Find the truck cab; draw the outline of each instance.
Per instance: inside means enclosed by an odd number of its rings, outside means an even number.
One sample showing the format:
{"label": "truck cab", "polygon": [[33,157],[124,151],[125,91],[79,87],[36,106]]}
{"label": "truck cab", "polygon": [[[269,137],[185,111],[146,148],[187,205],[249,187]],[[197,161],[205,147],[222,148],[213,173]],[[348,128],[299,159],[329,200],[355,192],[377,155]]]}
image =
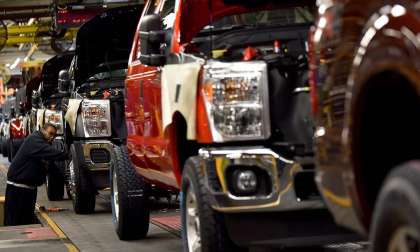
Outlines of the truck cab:
{"label": "truck cab", "polygon": [[[52,145],[59,150],[65,150],[64,133],[64,114],[62,105],[70,95],[67,90],[59,90],[59,73],[62,69],[66,69],[69,67],[74,54],[73,52],[67,52],[53,57],[44,63],[39,82],[27,87],[26,94],[30,98],[31,104],[26,109],[30,112],[28,129],[32,132],[41,129],[45,123],[53,123],[57,128],[57,135]],[[46,188],[48,199],[52,201],[62,200],[64,196],[64,190],[66,186],[68,192],[68,174],[65,173],[65,161],[48,162],[49,170],[47,177]]]}

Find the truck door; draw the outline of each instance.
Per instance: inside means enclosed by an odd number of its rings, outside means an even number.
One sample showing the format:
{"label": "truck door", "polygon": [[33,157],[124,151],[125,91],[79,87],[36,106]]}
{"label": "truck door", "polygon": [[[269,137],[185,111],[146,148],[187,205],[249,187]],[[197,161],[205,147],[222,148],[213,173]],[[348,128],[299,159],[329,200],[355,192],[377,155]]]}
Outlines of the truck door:
{"label": "truck door", "polygon": [[[167,151],[167,147],[169,143],[168,139],[164,137],[164,130],[162,127],[161,91],[161,72],[159,68],[152,77],[152,74],[143,82],[144,98],[144,141],[144,151],[149,170],[150,175],[155,177],[155,182],[162,182],[166,185],[171,185],[177,188],[177,183],[172,171],[172,165]],[[167,35],[167,41],[166,48],[170,48],[170,37],[175,17],[175,0],[164,0],[159,7],[159,14],[163,20],[164,29]]]}
{"label": "truck door", "polygon": [[[130,158],[136,169],[142,176],[149,180],[153,180],[153,178],[148,171],[148,164],[145,155],[146,138],[145,137],[150,135],[150,112],[145,113],[145,108],[150,111],[149,100],[151,98],[144,94],[149,94],[148,88],[154,83],[158,82],[158,78],[159,72],[158,68],[144,65],[139,60],[140,45],[139,42],[139,33],[137,32],[134,39],[132,49],[129,60],[128,72],[126,81],[125,108],[126,123],[128,135],[127,144],[129,150]],[[157,13],[160,0],[152,0],[147,3],[144,9],[143,15],[147,15]]]}

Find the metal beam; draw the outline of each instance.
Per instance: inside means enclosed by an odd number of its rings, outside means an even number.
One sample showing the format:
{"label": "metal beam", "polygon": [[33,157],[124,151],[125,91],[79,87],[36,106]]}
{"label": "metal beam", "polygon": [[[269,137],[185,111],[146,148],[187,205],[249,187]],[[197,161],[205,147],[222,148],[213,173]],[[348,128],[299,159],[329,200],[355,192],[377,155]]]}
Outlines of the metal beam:
{"label": "metal beam", "polygon": [[14,6],[0,7],[0,11],[2,12],[13,11],[25,10],[32,9],[30,10],[41,9],[48,9],[51,7],[48,5],[28,5],[26,6]]}
{"label": "metal beam", "polygon": [[0,19],[14,19],[25,18],[29,18],[33,17],[34,18],[51,16],[52,15],[51,11],[50,6],[46,5],[41,5],[39,6],[17,6],[1,7],[0,10]]}
{"label": "metal beam", "polygon": [[[36,39],[35,36],[23,36],[19,37],[15,36],[17,37],[8,37],[7,41],[6,46],[13,46],[25,43],[37,43],[40,41]],[[64,37],[64,38],[69,39],[73,38],[75,36],[72,32],[68,32]]]}
{"label": "metal beam", "polygon": [[43,30],[48,31],[50,27],[45,25],[43,26],[35,25],[23,25],[21,26],[17,25],[13,25],[8,27],[7,28],[8,37],[9,36],[17,35],[22,34],[35,33],[40,30],[45,31]]}
{"label": "metal beam", "polygon": [[11,14],[4,14],[0,15],[0,19],[5,20],[12,20],[26,18],[36,18],[47,17],[51,16],[51,12],[47,11],[49,12],[41,12],[35,13],[29,12],[29,13]]}

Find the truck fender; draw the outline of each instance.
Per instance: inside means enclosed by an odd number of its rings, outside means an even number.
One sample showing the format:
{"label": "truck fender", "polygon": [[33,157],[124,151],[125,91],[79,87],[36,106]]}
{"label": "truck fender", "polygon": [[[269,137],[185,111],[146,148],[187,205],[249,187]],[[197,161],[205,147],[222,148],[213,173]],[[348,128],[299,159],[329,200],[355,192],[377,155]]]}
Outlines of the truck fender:
{"label": "truck fender", "polygon": [[44,121],[44,117],[45,109],[38,109],[36,113],[36,129],[34,130],[39,130],[43,127]]}
{"label": "truck fender", "polygon": [[69,99],[68,107],[67,111],[65,115],[65,119],[68,124],[70,127],[72,135],[76,134],[75,133],[76,123],[78,110],[79,110],[82,99]]}
{"label": "truck fender", "polygon": [[201,67],[201,64],[197,63],[186,63],[184,64],[176,64],[164,66],[162,72],[162,93],[161,98],[163,131],[172,123],[173,116],[177,111],[185,118],[187,125],[187,140],[196,140],[196,109],[197,87],[198,78]]}

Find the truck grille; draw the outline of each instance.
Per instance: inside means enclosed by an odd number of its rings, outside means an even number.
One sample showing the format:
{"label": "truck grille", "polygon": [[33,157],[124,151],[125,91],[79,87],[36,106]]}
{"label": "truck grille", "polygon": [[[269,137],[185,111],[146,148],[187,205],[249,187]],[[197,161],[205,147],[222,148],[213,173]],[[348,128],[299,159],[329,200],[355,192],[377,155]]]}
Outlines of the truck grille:
{"label": "truck grille", "polygon": [[108,150],[102,148],[100,149],[91,149],[90,152],[90,156],[93,163],[109,163],[110,161],[110,154]]}

